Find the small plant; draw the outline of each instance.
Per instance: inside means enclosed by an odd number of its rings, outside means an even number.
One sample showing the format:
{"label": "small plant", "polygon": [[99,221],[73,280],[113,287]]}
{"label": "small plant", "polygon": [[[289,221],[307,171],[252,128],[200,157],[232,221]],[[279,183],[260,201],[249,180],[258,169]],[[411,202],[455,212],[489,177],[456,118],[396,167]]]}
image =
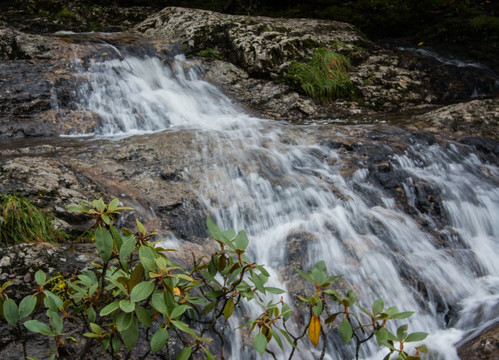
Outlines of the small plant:
{"label": "small plant", "polygon": [[294,62],[289,66],[286,77],[287,82],[296,89],[302,91],[308,96],[318,101],[325,102],[329,102],[339,97],[347,98],[351,97],[355,91],[354,87],[350,80],[348,73],[351,69],[350,61],[344,56],[324,48],[320,48],[315,51],[311,60],[305,64],[298,62]]}
{"label": "small plant", "polygon": [[[16,329],[23,346],[24,358],[28,358],[26,346],[27,331],[44,335],[52,339],[56,350],[51,357],[80,358],[92,343],[101,345],[102,351],[115,359],[115,354],[126,349],[129,358],[139,339],[139,334],[145,334],[141,341],[150,344],[142,358],[161,351],[166,352],[165,357],[171,357],[168,339],[173,335],[182,347],[175,354],[177,360],[185,360],[199,352],[209,359],[214,359],[213,350],[217,350],[217,358],[224,358],[225,342],[233,336],[227,322],[245,302],[255,301],[264,309],[259,316],[243,324],[240,328],[250,327],[250,334],[254,332],[253,345],[259,354],[268,353],[276,357],[267,347],[272,340],[284,351],[283,341],[287,341],[292,347],[289,359],[293,357],[297,344],[307,334],[314,347],[319,345],[321,334],[326,334],[323,325],[342,318],[338,331],[345,342],[355,339],[358,359],[361,344],[375,337],[379,345],[390,349],[386,359],[395,353],[403,360],[418,360],[420,352],[427,351],[424,346],[417,347],[414,356],[404,351],[404,343],[423,340],[426,333],[407,334],[407,325],[400,326],[395,335],[384,328],[388,320],[408,318],[412,313],[398,311],[395,306],[385,310],[383,300],[375,300],[370,311],[358,306],[366,320],[351,311],[357,299],[351,290],[344,297],[331,288],[342,276],[329,276],[324,262],[318,262],[310,272],[295,269],[303,278],[314,285],[315,291],[310,297],[299,297],[309,309],[310,321],[297,336],[286,329],[293,309],[282,298],[278,301],[263,299],[271,294],[282,295],[284,290],[266,285],[270,277],[264,266],[252,262],[245,253],[250,241],[244,231],[222,230],[209,218],[206,223],[211,236],[220,247],[209,256],[193,259],[192,267],[187,269],[175,263],[168,255],[173,250],[161,248],[159,243],[151,242],[152,236],[138,220],[135,234],[126,229],[119,231],[113,226],[114,217],[128,207],[120,207],[117,198],[108,204],[101,199],[70,207],[74,211],[92,216],[95,220],[95,244],[100,260],[93,270],[86,270],[65,279],[60,274],[51,279],[41,270],[35,273],[35,280],[38,287],[33,295],[26,296],[18,304],[7,296],[8,282],[0,286],[0,317]],[[68,335],[68,322],[79,327],[87,343],[81,351],[73,344],[81,340]],[[45,317],[38,315],[34,318],[35,309],[45,310]],[[216,337],[219,341],[215,348],[210,347],[210,342]],[[324,358],[327,341],[323,341],[323,349],[320,359]],[[332,313],[334,305],[340,309]]]}
{"label": "small plant", "polygon": [[207,48],[196,53],[196,56],[203,57],[212,58],[222,60],[224,59],[222,55],[215,50],[211,49],[212,48]]}
{"label": "small plant", "polygon": [[5,244],[12,244],[20,242],[52,242],[63,239],[67,236],[63,232],[56,230],[53,226],[49,216],[41,212],[36,206],[31,203],[28,199],[14,195],[0,195],[0,243]]}

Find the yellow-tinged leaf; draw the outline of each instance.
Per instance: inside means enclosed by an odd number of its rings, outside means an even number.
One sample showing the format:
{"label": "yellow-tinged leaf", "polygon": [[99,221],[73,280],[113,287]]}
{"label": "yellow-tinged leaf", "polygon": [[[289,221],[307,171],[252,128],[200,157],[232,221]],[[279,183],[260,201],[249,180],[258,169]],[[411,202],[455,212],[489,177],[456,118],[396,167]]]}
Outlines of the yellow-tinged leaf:
{"label": "yellow-tinged leaf", "polygon": [[314,346],[317,346],[319,342],[320,334],[321,327],[320,320],[316,315],[313,315],[310,322],[308,330],[308,336],[310,340]]}
{"label": "yellow-tinged leaf", "polygon": [[181,294],[181,292],[179,288],[178,287],[174,287],[173,290],[173,291],[176,296],[180,296]]}

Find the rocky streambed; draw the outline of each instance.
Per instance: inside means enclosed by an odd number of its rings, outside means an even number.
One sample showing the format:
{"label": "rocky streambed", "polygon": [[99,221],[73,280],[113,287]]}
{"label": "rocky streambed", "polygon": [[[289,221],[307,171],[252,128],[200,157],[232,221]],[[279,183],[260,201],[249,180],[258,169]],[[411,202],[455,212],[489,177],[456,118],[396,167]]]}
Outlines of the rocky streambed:
{"label": "rocky streambed", "polygon": [[[137,217],[152,231],[180,240],[202,254],[206,241],[205,217],[216,207],[231,207],[229,200],[211,188],[226,162],[237,161],[236,170],[242,174],[272,175],[272,181],[284,187],[297,181],[306,191],[309,175],[342,201],[352,200],[349,186],[371,207],[384,206],[378,192],[392,199],[394,208],[401,211],[442,249],[456,257],[472,251],[463,239],[449,231],[449,216],[444,210],[444,194],[431,181],[397,165],[396,159],[407,157],[420,162],[413,148],[434,148],[448,154],[472,154],[477,177],[497,187],[499,100],[497,96],[497,79],[486,68],[453,66],[401,50],[385,50],[369,40],[351,25],[327,21],[274,19],[224,15],[204,11],[166,8],[123,34],[68,34],[32,35],[4,26],[0,30],[0,193],[16,193],[27,197],[40,207],[56,215],[58,225],[70,233],[77,233],[87,226],[86,220],[66,210],[66,206],[88,199],[117,197],[137,211],[123,221],[131,227]],[[197,70],[203,78],[221,88],[236,105],[255,116],[276,121],[257,126],[264,139],[255,140],[262,149],[270,148],[282,155],[306,148],[305,154],[317,164],[329,164],[346,185],[336,182],[331,174],[305,169],[303,164],[293,163],[302,173],[297,180],[275,167],[271,157],[255,156],[262,164],[241,161],[234,154],[234,148],[223,144],[242,140],[223,136],[210,138],[203,134],[220,133],[219,129],[166,128],[162,131],[122,138],[74,136],[99,132],[103,119],[80,100],[92,64],[131,56],[139,58],[154,57],[171,66],[178,51],[193,57],[183,66]],[[353,67],[350,76],[360,95],[358,99],[340,99],[328,104],[316,103],[281,80],[288,64],[309,58],[317,47],[327,47],[350,57]],[[77,255],[70,255],[66,246],[23,245],[27,249],[5,248],[0,249],[1,282],[11,279],[18,297],[33,283],[33,275],[38,269],[71,273],[88,265],[92,255],[91,245],[82,247]],[[281,266],[279,274],[292,292],[297,286],[292,271],[293,266],[305,266],[304,243],[313,241],[314,235],[303,231],[290,234],[285,240],[286,263]],[[458,301],[440,300],[441,314],[447,327],[459,323]],[[403,278],[428,299],[433,289],[412,274],[402,273]],[[497,341],[497,326],[460,350],[462,355],[482,342]],[[15,337],[2,328],[2,356],[16,347]],[[495,353],[489,346],[475,352],[476,359]],[[215,57],[208,58],[197,56],[207,49]],[[36,340],[32,349],[44,347]],[[384,230],[380,226],[375,232],[379,237]],[[485,93],[485,98],[471,98]],[[254,149],[256,155],[265,150]]]}

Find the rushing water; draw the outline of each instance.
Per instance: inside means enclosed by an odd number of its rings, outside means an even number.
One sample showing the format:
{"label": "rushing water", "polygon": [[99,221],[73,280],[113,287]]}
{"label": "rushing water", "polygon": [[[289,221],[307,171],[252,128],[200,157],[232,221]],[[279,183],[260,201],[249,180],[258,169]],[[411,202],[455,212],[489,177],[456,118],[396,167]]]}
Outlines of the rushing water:
{"label": "rushing water", "polygon": [[[466,335],[499,321],[499,170],[496,165],[483,163],[475,154],[458,145],[429,144],[415,140],[402,150],[395,150],[383,159],[391,168],[391,174],[404,174],[397,180],[411,209],[417,209],[422,182],[442,201],[436,216],[433,212],[405,213],[393,193],[373,180],[372,168],[363,163],[361,155],[355,156],[318,140],[319,136],[313,126],[298,126],[251,117],[236,107],[216,88],[200,79],[199,71],[180,56],[167,66],[154,57],[141,59],[132,57],[93,63],[83,72],[88,81],[81,86],[78,100],[81,110],[97,112],[102,120],[100,134],[110,136],[180,128],[192,130],[204,151],[191,154],[203,164],[204,185],[194,190],[221,228],[245,229],[250,237],[250,256],[271,271],[273,286],[285,288],[290,262],[309,268],[317,261],[324,260],[330,273],[345,275],[346,282],[354,288],[362,304],[367,305],[381,296],[388,305],[398,305],[401,310],[413,310],[417,313],[409,319],[410,331],[427,331],[431,334],[426,341],[435,359],[457,359],[455,343]],[[346,359],[354,357],[352,348],[343,345],[333,330],[329,340],[327,359]],[[250,359],[255,355],[243,348],[242,339],[236,338],[231,342],[232,359]],[[377,353],[377,346],[364,348],[363,358],[381,359],[386,353]],[[306,345],[300,348],[296,358],[312,358],[315,350]],[[260,308],[245,309],[257,315]]]}

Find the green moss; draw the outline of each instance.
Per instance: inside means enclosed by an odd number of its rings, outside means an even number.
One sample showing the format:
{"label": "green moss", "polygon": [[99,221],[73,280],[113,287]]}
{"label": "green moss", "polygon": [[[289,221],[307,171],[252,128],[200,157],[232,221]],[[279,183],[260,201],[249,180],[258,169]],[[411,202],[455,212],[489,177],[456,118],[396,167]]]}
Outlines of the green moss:
{"label": "green moss", "polygon": [[13,195],[0,195],[0,244],[13,244],[19,242],[53,242],[57,240],[61,240],[67,236],[54,228],[50,219],[47,215],[43,213],[27,199]]}
{"label": "green moss", "polygon": [[63,10],[62,10],[55,15],[55,17],[57,20],[72,19],[75,17],[75,14],[68,9],[67,8],[63,8]]}
{"label": "green moss", "polygon": [[294,88],[303,92],[315,100],[323,102],[329,102],[337,98],[350,98],[355,94],[355,89],[349,77],[348,73],[351,69],[350,62],[345,56],[323,48],[319,48],[314,53],[311,60],[305,64],[297,62],[293,62],[288,69],[286,77],[286,81]]}
{"label": "green moss", "polygon": [[221,60],[222,60],[225,58],[215,50],[208,48],[207,48],[196,53],[196,56],[203,57],[211,58],[215,58]]}

